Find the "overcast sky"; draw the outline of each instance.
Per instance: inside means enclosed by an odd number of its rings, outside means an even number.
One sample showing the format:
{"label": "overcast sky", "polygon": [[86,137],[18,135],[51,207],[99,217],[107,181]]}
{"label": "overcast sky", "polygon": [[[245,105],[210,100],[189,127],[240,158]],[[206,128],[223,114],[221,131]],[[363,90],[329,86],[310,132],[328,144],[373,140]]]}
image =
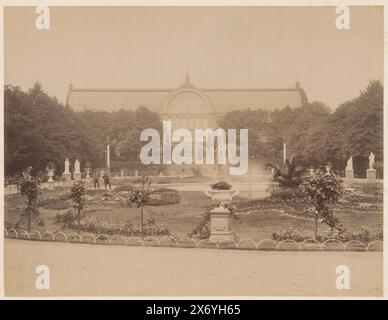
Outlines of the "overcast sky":
{"label": "overcast sky", "polygon": [[383,7],[351,7],[350,30],[337,30],[335,7],[302,7],[298,8],[250,7],[50,7],[51,30],[39,30],[35,28],[35,7],[9,7],[4,10],[5,46],[5,83],[27,88],[37,81],[41,82],[45,91],[64,103],[70,81],[77,87],[118,88],[176,88],[184,82],[186,70],[189,69],[192,83],[201,88],[265,88],[294,86],[298,75],[310,101],[319,100],[334,108],[345,101],[358,95],[371,79],[383,79]]}

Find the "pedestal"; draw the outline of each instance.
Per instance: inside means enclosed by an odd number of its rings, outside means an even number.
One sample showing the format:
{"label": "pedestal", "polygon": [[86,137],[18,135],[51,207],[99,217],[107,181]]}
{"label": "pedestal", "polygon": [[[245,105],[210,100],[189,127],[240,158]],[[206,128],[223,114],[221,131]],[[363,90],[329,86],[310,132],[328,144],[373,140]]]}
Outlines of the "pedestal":
{"label": "pedestal", "polygon": [[74,180],[81,180],[81,173],[73,173],[73,176]]}
{"label": "pedestal", "polygon": [[46,185],[46,189],[49,190],[54,190],[54,180],[50,181],[47,181]]}
{"label": "pedestal", "polygon": [[376,170],[374,169],[367,169],[367,181],[370,182],[375,182],[376,180]]}
{"label": "pedestal", "polygon": [[7,188],[8,193],[6,194],[14,195],[12,194],[17,194],[18,192],[18,188],[16,184],[9,184],[7,187]]}
{"label": "pedestal", "polygon": [[71,183],[71,174],[69,173],[63,173],[62,176],[65,183],[66,184]]}
{"label": "pedestal", "polygon": [[348,179],[354,179],[354,170],[350,169],[346,169],[345,172],[345,178]]}
{"label": "pedestal", "polygon": [[217,242],[235,240],[235,235],[232,231],[230,227],[231,218],[232,214],[228,209],[222,207],[218,207],[210,211],[211,219],[211,234],[209,240]]}

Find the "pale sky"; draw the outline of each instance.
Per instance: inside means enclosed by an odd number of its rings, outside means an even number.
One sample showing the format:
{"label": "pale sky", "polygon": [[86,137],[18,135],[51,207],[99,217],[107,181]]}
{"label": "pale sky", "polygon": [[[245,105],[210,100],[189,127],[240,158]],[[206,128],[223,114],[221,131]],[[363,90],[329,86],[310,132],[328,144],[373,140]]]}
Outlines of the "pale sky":
{"label": "pale sky", "polygon": [[253,88],[294,87],[298,74],[301,85],[306,91],[309,101],[320,100],[333,108],[358,95],[371,79],[383,79],[383,7],[350,7],[350,30],[338,30],[335,25],[335,7],[152,7],[50,7],[50,30],[39,30],[35,28],[35,7],[7,7],[4,11],[5,63],[5,83],[19,86],[24,89],[31,87],[35,81],[41,82],[45,91],[64,103],[70,81],[75,87],[100,88],[175,88],[183,83],[188,68],[193,85],[202,88]]}

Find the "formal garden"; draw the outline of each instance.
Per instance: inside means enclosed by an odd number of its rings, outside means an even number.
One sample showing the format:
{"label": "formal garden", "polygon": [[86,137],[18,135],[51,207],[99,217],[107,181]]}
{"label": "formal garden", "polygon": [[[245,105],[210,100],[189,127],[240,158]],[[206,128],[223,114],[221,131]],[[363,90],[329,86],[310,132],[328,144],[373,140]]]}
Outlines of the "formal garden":
{"label": "formal garden", "polygon": [[[39,186],[40,182],[27,171],[19,179],[19,194],[5,196],[5,228],[22,234],[26,231],[38,231],[40,235],[55,234],[84,234],[131,237],[143,239],[151,237],[162,238],[168,236],[177,240],[190,239],[197,241],[208,239],[211,232],[210,211],[218,205],[203,192],[195,191],[179,191],[166,187],[162,184],[155,184],[147,177],[137,179],[133,182],[122,180],[110,190],[94,190],[89,182],[75,181],[71,187],[51,190],[40,190]],[[292,240],[298,243],[312,239],[320,244],[333,238],[344,243],[354,240],[360,241],[366,244],[383,239],[383,183],[349,182],[345,183],[334,174],[319,170],[307,174],[301,170],[290,174],[290,167],[288,162],[275,175],[273,183],[269,185],[269,196],[252,200],[242,196],[237,196],[226,205],[232,213],[231,227],[236,235],[236,241],[243,239],[258,241],[269,239],[277,243],[283,241]],[[219,189],[233,188],[232,184],[221,182],[212,186]]]}
{"label": "formal garden", "polygon": [[[221,128],[245,128],[249,130],[249,153],[250,165],[255,161],[261,161],[261,172],[244,176],[208,175],[189,170],[179,176],[171,174],[161,165],[146,166],[139,161],[139,153],[143,145],[139,138],[141,132],[146,128],[162,129],[161,116],[143,106],[133,110],[110,112],[97,112],[89,110],[74,112],[46,94],[39,83],[26,92],[15,86],[5,86],[5,186],[9,192],[5,196],[5,219],[6,235],[38,239],[56,239],[71,234],[79,240],[81,234],[89,234],[94,239],[100,235],[110,239],[114,237],[158,238],[189,239],[197,243],[211,238],[211,211],[216,210],[229,214],[227,226],[236,235],[232,242],[246,241],[296,242],[359,241],[365,244],[383,240],[383,87],[381,82],[373,80],[358,96],[340,105],[333,112],[321,102],[311,102],[294,109],[288,107],[278,110],[239,110],[228,112],[219,119],[218,124]],[[107,143],[111,149],[112,190],[94,190],[89,172],[93,175],[99,170],[108,170]],[[205,191],[216,190],[236,190],[241,192],[222,204]],[[74,162],[73,181],[69,170],[70,162]],[[256,186],[265,187],[266,192],[258,192]],[[240,189],[249,184],[249,192]],[[287,144],[287,154],[282,148]]]}

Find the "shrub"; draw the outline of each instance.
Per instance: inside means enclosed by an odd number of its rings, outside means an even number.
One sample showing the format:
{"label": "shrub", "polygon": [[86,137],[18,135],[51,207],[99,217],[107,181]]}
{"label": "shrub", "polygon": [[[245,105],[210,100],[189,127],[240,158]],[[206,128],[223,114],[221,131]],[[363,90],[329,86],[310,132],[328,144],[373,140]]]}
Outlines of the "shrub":
{"label": "shrub", "polygon": [[[65,226],[74,223],[74,224],[77,222],[78,216],[73,210],[68,210],[66,211],[61,213],[57,213],[55,218],[57,223],[63,223]],[[81,218],[85,217],[85,216],[82,212],[81,214]]]}
{"label": "shrub", "polygon": [[315,213],[315,237],[317,237],[317,227],[318,219],[320,218],[322,222],[328,225],[332,231],[337,228],[338,229],[342,228],[338,220],[334,215],[328,204],[337,202],[343,194],[343,187],[342,180],[334,174],[330,172],[329,173],[322,170],[317,170],[313,175],[305,177],[302,186],[303,191],[309,196],[312,202]]}
{"label": "shrub", "polygon": [[117,192],[131,192],[133,189],[133,187],[129,185],[123,185],[115,187],[114,191]]}
{"label": "shrub", "polygon": [[287,188],[273,187],[268,190],[271,192],[271,198],[275,200],[279,200],[287,202],[290,201],[294,202],[297,201],[305,201],[306,199],[306,195],[302,189],[298,187],[296,188]]}
{"label": "shrub", "polygon": [[61,210],[69,208],[71,205],[70,201],[62,198],[60,197],[56,197],[58,198],[52,198],[41,200],[39,202],[39,206],[41,206],[46,209]]}
{"label": "shrub", "polygon": [[188,235],[189,237],[193,237],[195,235],[199,236],[200,239],[207,239],[210,237],[211,233],[211,227],[210,222],[211,222],[210,218],[210,214],[211,213],[207,212],[203,214],[203,215],[200,222],[199,223]]}
{"label": "shrub", "polygon": [[151,182],[149,178],[150,177],[143,177],[140,185],[133,188],[133,190],[129,193],[128,198],[128,203],[131,207],[133,205],[140,209],[141,230],[141,234],[142,238],[144,236],[143,229],[144,225],[143,220],[143,209],[150,199],[151,194],[153,191],[151,187]]}
{"label": "shrub", "polygon": [[225,182],[217,182],[219,183],[215,183],[211,185],[210,186],[212,190],[231,190],[232,188],[232,187],[229,183]]}
{"label": "shrub", "polygon": [[[362,226],[354,230],[336,230],[327,233],[317,234],[316,240],[319,242],[323,242],[330,239],[335,239],[339,240],[343,242],[347,242],[353,240],[357,240],[362,242],[367,243],[378,240],[383,241],[383,231],[381,230],[370,229],[368,226]],[[312,239],[312,235],[307,233],[301,233],[296,230],[292,229],[285,229],[287,230],[278,231],[272,234],[272,239],[278,241],[289,240],[293,240],[297,242],[302,242],[309,239]]]}
{"label": "shrub", "polygon": [[120,225],[120,224],[98,219],[93,217],[85,217],[80,220],[80,227],[78,227],[78,222],[69,215],[68,217],[68,221],[65,225],[65,227],[72,228],[79,228],[84,231],[96,234],[122,235],[125,236],[155,236],[170,235],[169,230],[157,224],[153,218],[149,219],[144,223],[142,228],[135,226],[128,220],[124,225]]}
{"label": "shrub", "polygon": [[40,179],[32,175],[32,167],[28,167],[19,175],[15,178],[15,182],[16,182],[19,188],[21,195],[26,197],[25,213],[27,216],[28,221],[27,222],[27,229],[30,233],[31,223],[31,216],[37,217],[39,212],[38,209],[38,196],[40,192]]}
{"label": "shrub", "polygon": [[69,197],[72,201],[77,212],[78,227],[80,227],[81,214],[82,210],[86,207],[85,192],[86,190],[84,182],[80,181],[76,181],[78,182],[74,182],[72,187],[71,188]]}
{"label": "shrub", "polygon": [[278,183],[280,188],[291,188],[296,187],[300,185],[302,181],[303,172],[303,168],[296,163],[295,157],[291,157],[291,159],[286,159],[286,161],[280,165],[268,164],[266,165],[274,169],[274,178],[273,176],[274,181]]}
{"label": "shrub", "polygon": [[308,239],[311,239],[311,236],[307,235],[303,235],[297,231],[293,229],[288,229],[286,230],[278,231],[272,234],[272,239],[277,241],[292,240],[296,241],[297,242],[301,242]]}
{"label": "shrub", "polygon": [[156,190],[151,193],[150,198],[147,202],[147,205],[154,206],[165,205],[176,204],[180,202],[180,197],[178,191],[174,189],[161,188]]}

